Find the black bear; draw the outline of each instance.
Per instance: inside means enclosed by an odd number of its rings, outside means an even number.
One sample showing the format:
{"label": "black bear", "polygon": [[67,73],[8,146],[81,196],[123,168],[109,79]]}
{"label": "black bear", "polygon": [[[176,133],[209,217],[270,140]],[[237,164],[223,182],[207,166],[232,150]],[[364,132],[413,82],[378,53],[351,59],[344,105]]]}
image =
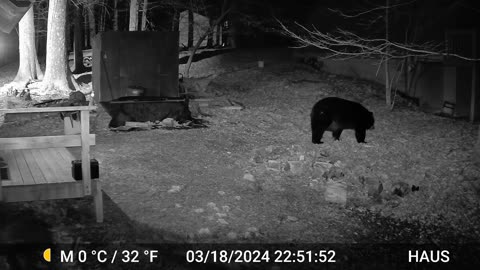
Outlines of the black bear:
{"label": "black bear", "polygon": [[339,141],[341,133],[345,129],[351,129],[355,130],[355,135],[358,143],[365,143],[366,129],[374,129],[374,120],[373,113],[369,111],[359,103],[335,97],[327,97],[317,102],[313,107],[310,115],[311,119],[312,142],[315,144],[321,144],[321,141],[323,134],[326,130],[331,131],[334,139]]}

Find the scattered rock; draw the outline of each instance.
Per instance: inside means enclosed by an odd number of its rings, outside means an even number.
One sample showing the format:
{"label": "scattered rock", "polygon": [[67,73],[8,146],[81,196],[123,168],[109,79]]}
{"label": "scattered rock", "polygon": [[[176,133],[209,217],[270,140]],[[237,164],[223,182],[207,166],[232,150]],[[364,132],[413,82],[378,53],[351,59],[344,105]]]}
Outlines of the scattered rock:
{"label": "scattered rock", "polygon": [[223,225],[228,225],[229,224],[225,219],[221,218],[217,220],[218,222],[219,223]]}
{"label": "scattered rock", "polygon": [[162,120],[160,124],[165,127],[172,127],[174,126],[176,121],[172,118],[166,118]]}
{"label": "scattered rock", "polygon": [[383,186],[382,182],[376,179],[373,179],[369,177],[360,176],[359,179],[360,182],[365,188],[369,197],[374,198],[379,198],[383,190]]}
{"label": "scattered rock", "polygon": [[314,190],[319,191],[321,191],[324,187],[324,181],[320,181],[319,179],[312,179],[310,183],[309,182],[309,187]]}
{"label": "scattered rock", "polygon": [[419,187],[414,185],[411,185],[411,186],[407,183],[400,181],[401,182],[397,182],[392,185],[392,194],[396,195],[400,197],[403,197],[407,195],[411,192],[414,192],[419,190]]}
{"label": "scattered rock", "polygon": [[274,149],[274,146],[270,145],[265,148],[265,149],[267,153],[272,153]]}
{"label": "scattered rock", "polygon": [[340,167],[338,168],[343,167],[343,163],[339,160],[337,161],[333,164],[335,167]]}
{"label": "scattered rock", "polygon": [[246,173],[245,175],[244,173],[243,179],[248,181],[255,182],[255,178],[252,174],[248,173]]}
{"label": "scattered rock", "polygon": [[330,170],[323,175],[325,178],[330,179],[340,178],[344,177],[344,173],[343,172],[339,167],[333,166]]}
{"label": "scattered rock", "polygon": [[202,208],[198,208],[193,211],[196,213],[203,213],[205,210]]}
{"label": "scattered rock", "polygon": [[315,162],[313,166],[314,174],[316,176],[324,176],[327,172],[331,171],[329,170],[334,166],[330,163],[326,162]]}
{"label": "scattered rock", "polygon": [[217,208],[216,204],[212,202],[208,202],[210,203],[207,203],[207,206],[211,208]]}
{"label": "scattered rock", "polygon": [[207,207],[208,207],[214,210],[215,211],[219,211],[219,209],[216,205],[215,203],[211,202],[210,201],[207,205]]}
{"label": "scattered rock", "polygon": [[328,180],[326,185],[325,196],[325,200],[329,202],[345,206],[347,201],[347,193],[346,184],[342,182],[332,181],[333,180]]}
{"label": "scattered rock", "polygon": [[252,159],[253,162],[259,164],[257,163],[261,163],[263,162],[263,158],[259,155],[257,154],[256,153]]}
{"label": "scattered rock", "polygon": [[304,162],[302,161],[287,161],[287,162],[289,166],[289,170],[292,174],[297,175],[302,173],[303,172]]}
{"label": "scattered rock", "polygon": [[233,232],[230,232],[227,234],[227,238],[231,240],[233,240],[237,239],[237,233]]}
{"label": "scattered rock", "polygon": [[289,222],[297,222],[298,220],[298,218],[293,216],[287,216],[287,219],[285,219]]}
{"label": "scattered rock", "polygon": [[181,186],[175,185],[174,186],[173,185],[169,191],[168,189],[168,193],[177,193],[181,190]]}
{"label": "scattered rock", "polygon": [[282,165],[282,163],[280,161],[276,160],[268,160],[267,165],[267,170],[275,171],[277,172],[281,171]]}
{"label": "scattered rock", "polygon": [[199,235],[207,235],[211,234],[210,229],[208,228],[201,228],[198,232]]}

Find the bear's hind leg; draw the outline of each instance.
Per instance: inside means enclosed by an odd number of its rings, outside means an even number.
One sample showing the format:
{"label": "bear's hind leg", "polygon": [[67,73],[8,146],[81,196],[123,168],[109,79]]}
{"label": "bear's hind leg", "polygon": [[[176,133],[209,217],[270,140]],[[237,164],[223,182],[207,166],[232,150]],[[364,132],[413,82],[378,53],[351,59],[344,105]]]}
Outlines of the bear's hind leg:
{"label": "bear's hind leg", "polygon": [[337,129],[333,131],[332,130],[332,135],[335,141],[336,140],[340,140],[341,132],[342,134],[343,129]]}
{"label": "bear's hind leg", "polygon": [[358,143],[366,143],[365,140],[366,134],[366,130],[364,129],[355,129],[355,136]]}

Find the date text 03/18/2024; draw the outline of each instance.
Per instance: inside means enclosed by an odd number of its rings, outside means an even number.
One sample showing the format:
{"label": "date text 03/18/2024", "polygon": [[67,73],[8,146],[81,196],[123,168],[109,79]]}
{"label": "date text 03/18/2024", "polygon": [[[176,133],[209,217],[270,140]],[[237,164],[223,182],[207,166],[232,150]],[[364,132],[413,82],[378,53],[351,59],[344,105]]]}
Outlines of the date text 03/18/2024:
{"label": "date text 03/18/2024", "polygon": [[[332,249],[319,250],[287,249],[270,250],[228,249],[211,250],[207,249],[193,249],[185,251],[185,263],[225,263],[229,264],[242,263],[342,263],[342,259],[337,259],[338,253]],[[158,250],[117,250],[113,251],[97,250],[85,251],[87,250],[81,250],[77,252],[65,250],[61,250],[59,255],[60,263],[71,263],[73,262],[84,263],[91,260],[101,263],[154,263],[162,255]],[[410,263],[446,263],[450,262],[451,253],[447,250],[408,250],[408,254],[396,259]]]}

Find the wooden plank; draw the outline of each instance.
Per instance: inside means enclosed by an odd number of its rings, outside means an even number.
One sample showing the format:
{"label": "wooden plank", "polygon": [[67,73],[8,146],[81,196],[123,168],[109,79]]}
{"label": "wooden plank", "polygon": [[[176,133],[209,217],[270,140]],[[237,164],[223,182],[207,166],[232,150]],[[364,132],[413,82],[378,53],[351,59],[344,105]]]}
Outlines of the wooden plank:
{"label": "wooden plank", "polygon": [[111,104],[128,104],[133,103],[137,104],[150,103],[180,103],[185,101],[180,99],[174,100],[135,100],[134,99],[130,100],[118,101],[119,100],[110,101]]}
{"label": "wooden plank", "polygon": [[55,112],[59,112],[80,111],[88,111],[95,110],[98,108],[95,106],[68,106],[64,107],[56,107],[34,108],[27,108],[5,109],[0,109],[0,112],[7,113],[38,113]]}
{"label": "wooden plank", "polygon": [[[3,186],[3,200],[6,202],[15,202],[30,201],[45,200],[58,199],[77,198],[82,197],[85,195],[83,191],[83,185],[82,181],[74,181],[76,182],[54,183],[50,184],[34,185],[12,186]],[[96,188],[97,181],[93,179],[92,183]]]}
{"label": "wooden plank", "polygon": [[32,151],[31,149],[24,149],[26,150],[22,150],[24,156],[32,175],[35,183],[38,184],[42,184],[47,183],[46,179],[37,162],[33,156]]}
{"label": "wooden plank", "polygon": [[55,149],[62,157],[68,164],[70,167],[71,165],[71,161],[75,160],[75,157],[67,150],[69,149],[63,148],[55,148]]}
{"label": "wooden plank", "polygon": [[[77,135],[61,135],[59,136],[51,136],[29,137],[5,138],[0,138],[0,150],[13,149],[24,149],[45,148],[68,147],[82,146],[81,136]],[[95,145],[95,134],[88,134],[88,143],[91,145]]]}
{"label": "wooden plank", "polygon": [[91,184],[91,169],[89,165],[90,163],[90,151],[89,130],[89,111],[82,111],[80,119],[81,119],[81,143],[82,149],[81,153],[82,167],[82,175],[84,190],[85,195],[92,195]]}
{"label": "wooden plank", "polygon": [[35,184],[35,181],[24,156],[21,150],[13,150],[12,153],[16,160],[17,166],[21,175],[24,185]]}
{"label": "wooden plank", "polygon": [[71,171],[71,162],[67,161],[60,153],[58,150],[62,148],[49,148],[43,150],[44,153],[48,153],[52,158],[51,159],[51,164],[54,164],[57,174],[63,176],[59,180],[62,182],[75,181],[72,176]]}
{"label": "wooden plank", "polygon": [[53,183],[58,182],[58,181],[57,177],[45,158],[42,154],[40,149],[31,149],[32,153],[32,155],[34,158],[39,167],[43,174],[47,183]]}
{"label": "wooden plank", "polygon": [[[45,170],[49,170],[53,173],[54,177],[52,182],[65,182],[67,177],[69,176],[68,172],[66,172],[65,167],[66,166],[63,162],[59,162],[57,155],[55,152],[51,152],[50,149],[37,149],[46,161],[46,168],[43,169]],[[60,160],[63,161],[63,159]]]}
{"label": "wooden plank", "polygon": [[4,180],[3,185],[22,185],[23,183],[19,170],[16,163],[16,160],[11,150],[7,150],[2,152],[2,154],[1,154],[5,161],[8,165],[10,177],[10,181],[5,181]]}

